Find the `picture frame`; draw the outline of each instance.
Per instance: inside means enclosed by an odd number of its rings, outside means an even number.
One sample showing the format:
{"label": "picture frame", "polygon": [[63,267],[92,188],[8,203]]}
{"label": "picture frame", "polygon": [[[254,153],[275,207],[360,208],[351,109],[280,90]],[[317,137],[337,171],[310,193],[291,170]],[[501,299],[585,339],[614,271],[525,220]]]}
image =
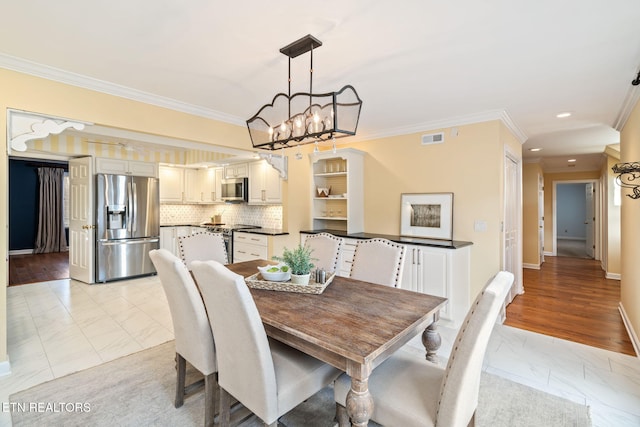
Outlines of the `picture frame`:
{"label": "picture frame", "polygon": [[401,227],[400,234],[403,236],[428,238],[446,240],[453,240],[453,193],[403,193],[401,196]]}

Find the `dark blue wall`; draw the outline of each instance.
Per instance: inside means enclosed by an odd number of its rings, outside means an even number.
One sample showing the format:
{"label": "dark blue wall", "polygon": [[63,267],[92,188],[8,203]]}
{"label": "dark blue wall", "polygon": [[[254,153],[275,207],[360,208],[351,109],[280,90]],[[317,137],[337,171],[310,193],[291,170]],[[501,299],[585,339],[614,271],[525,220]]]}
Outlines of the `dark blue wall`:
{"label": "dark blue wall", "polygon": [[38,165],[44,165],[45,162],[40,161],[9,159],[9,250],[31,249],[34,248],[37,231],[38,203],[38,182],[37,169]]}

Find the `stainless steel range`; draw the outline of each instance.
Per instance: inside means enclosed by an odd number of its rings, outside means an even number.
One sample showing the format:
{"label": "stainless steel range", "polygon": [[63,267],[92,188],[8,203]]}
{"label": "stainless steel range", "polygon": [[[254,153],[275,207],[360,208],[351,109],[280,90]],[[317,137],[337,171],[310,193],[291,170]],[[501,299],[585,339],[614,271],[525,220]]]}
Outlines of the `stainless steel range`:
{"label": "stainless steel range", "polygon": [[229,263],[233,263],[233,231],[237,231],[241,230],[261,228],[261,227],[253,225],[239,224],[216,224],[207,226],[207,230],[216,233],[222,233],[225,242]]}

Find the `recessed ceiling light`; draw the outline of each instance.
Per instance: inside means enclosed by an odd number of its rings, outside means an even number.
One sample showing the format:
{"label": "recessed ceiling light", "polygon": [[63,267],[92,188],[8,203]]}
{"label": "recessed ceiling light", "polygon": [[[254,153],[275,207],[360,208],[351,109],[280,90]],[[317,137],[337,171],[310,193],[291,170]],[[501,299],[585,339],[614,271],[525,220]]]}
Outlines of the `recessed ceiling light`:
{"label": "recessed ceiling light", "polygon": [[542,148],[530,148],[529,151],[534,152],[538,152],[542,150]]}
{"label": "recessed ceiling light", "polygon": [[568,159],[568,162],[571,163],[578,161],[575,159]]}
{"label": "recessed ceiling light", "polygon": [[571,112],[563,112],[558,114],[555,116],[558,118],[565,118],[571,116]]}

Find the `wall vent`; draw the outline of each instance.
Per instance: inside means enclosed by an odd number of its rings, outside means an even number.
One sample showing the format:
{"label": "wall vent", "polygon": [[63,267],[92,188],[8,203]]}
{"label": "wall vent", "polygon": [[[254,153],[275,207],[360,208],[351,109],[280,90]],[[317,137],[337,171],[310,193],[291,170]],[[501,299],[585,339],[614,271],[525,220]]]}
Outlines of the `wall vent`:
{"label": "wall vent", "polygon": [[444,134],[445,133],[441,132],[440,133],[426,134],[422,135],[421,140],[421,144],[423,145],[427,145],[443,143],[444,141]]}

